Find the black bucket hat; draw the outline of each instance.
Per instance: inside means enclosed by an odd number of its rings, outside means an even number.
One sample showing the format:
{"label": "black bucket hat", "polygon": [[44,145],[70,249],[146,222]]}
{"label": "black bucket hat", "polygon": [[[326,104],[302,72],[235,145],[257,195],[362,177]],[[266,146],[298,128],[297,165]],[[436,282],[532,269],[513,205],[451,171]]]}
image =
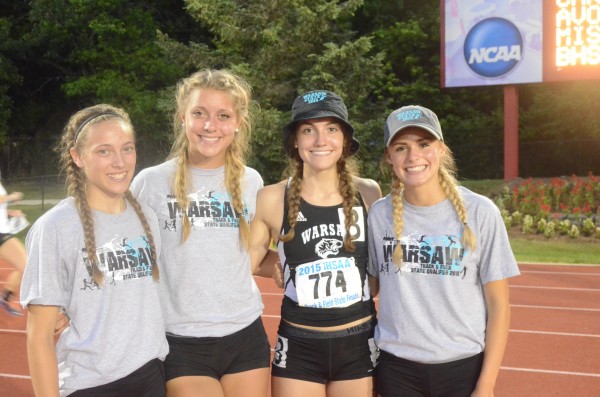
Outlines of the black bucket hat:
{"label": "black bucket hat", "polygon": [[297,97],[294,102],[292,108],[292,120],[283,128],[283,138],[284,148],[290,156],[292,148],[288,146],[288,141],[290,137],[295,131],[296,124],[301,121],[320,118],[330,117],[334,118],[340,122],[346,132],[352,140],[350,154],[354,154],[358,151],[360,144],[358,140],[354,137],[354,127],[349,123],[347,109],[341,97],[330,91],[320,90],[305,93]]}

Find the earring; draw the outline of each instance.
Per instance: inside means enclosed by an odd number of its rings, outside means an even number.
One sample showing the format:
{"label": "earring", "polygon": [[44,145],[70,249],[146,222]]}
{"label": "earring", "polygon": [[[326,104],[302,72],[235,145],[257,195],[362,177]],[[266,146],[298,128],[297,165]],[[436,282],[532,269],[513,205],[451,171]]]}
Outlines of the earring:
{"label": "earring", "polygon": [[237,133],[239,133],[239,128],[236,128],[234,132]]}

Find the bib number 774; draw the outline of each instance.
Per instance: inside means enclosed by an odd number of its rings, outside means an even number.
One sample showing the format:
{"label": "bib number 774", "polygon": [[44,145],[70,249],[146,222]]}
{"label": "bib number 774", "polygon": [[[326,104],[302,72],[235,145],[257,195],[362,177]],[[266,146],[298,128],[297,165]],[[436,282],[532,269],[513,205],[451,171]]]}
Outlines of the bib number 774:
{"label": "bib number 774", "polygon": [[359,271],[354,262],[354,258],[336,258],[322,260],[304,264],[296,267],[296,289],[299,305],[303,306],[323,308],[334,307],[346,307],[360,300],[362,296],[362,288]]}

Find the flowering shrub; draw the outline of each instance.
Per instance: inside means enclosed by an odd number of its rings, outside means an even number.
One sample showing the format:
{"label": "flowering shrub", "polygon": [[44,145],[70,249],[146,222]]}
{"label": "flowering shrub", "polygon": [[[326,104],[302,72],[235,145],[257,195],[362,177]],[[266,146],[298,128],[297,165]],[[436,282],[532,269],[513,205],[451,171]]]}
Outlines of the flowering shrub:
{"label": "flowering shrub", "polygon": [[529,178],[511,187],[505,186],[502,193],[496,198],[495,202],[501,210],[504,222],[507,227],[518,225],[522,225],[522,230],[525,234],[538,232],[549,238],[558,234],[565,235],[575,238],[580,235],[600,237],[600,176],[596,176],[591,173],[586,177],[573,176],[553,178],[547,181]]}
{"label": "flowering shrub", "polygon": [[568,234],[571,229],[571,227],[572,225],[570,220],[568,219],[564,219],[558,223],[558,228],[559,234],[564,235]]}
{"label": "flowering shrub", "polygon": [[522,218],[523,218],[522,214],[518,211],[514,211],[511,216],[512,218],[512,225],[520,225],[522,222]]}
{"label": "flowering shrub", "polygon": [[544,236],[548,238],[555,237],[556,235],[556,224],[554,221],[551,221],[547,222],[545,229],[543,232]]}
{"label": "flowering shrub", "polygon": [[580,233],[579,229],[576,225],[572,225],[568,232],[568,236],[573,239],[579,237]]}
{"label": "flowering shrub", "polygon": [[540,179],[536,180],[529,178],[510,188],[506,187],[498,202],[500,208],[504,208],[510,212],[518,211],[522,214],[529,214],[538,219],[557,213],[562,214],[591,216],[600,214],[600,177],[590,173],[587,177],[583,178],[576,176],[565,178],[552,178],[548,183]]}
{"label": "flowering shrub", "polygon": [[534,233],[534,221],[532,216],[530,215],[525,215],[523,218],[522,228],[522,232],[525,234],[530,234]]}
{"label": "flowering shrub", "polygon": [[590,218],[586,218],[583,222],[582,224],[581,231],[584,236],[590,236],[594,234],[596,227],[592,219]]}

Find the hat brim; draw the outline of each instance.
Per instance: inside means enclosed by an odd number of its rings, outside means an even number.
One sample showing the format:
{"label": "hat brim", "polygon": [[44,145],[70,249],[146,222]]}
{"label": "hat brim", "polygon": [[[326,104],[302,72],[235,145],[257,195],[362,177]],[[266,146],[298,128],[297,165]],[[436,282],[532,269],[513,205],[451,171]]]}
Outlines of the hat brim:
{"label": "hat brim", "polygon": [[419,128],[424,130],[430,134],[435,138],[439,140],[443,141],[443,139],[439,134],[439,133],[434,130],[427,125],[420,124],[416,123],[412,124],[405,125],[393,132],[388,139],[385,146],[388,147],[397,134],[406,129],[411,127],[415,128]]}
{"label": "hat brim", "polygon": [[342,125],[344,129],[350,136],[352,140],[351,144],[350,155],[356,154],[360,147],[360,143],[354,136],[355,131],[353,126],[349,123],[342,119],[335,113],[327,111],[319,111],[321,112],[311,114],[295,119],[284,126],[283,131],[283,141],[284,147],[288,155],[292,156],[292,147],[288,143],[290,137],[295,131],[297,124],[303,121],[330,117],[335,119]]}

